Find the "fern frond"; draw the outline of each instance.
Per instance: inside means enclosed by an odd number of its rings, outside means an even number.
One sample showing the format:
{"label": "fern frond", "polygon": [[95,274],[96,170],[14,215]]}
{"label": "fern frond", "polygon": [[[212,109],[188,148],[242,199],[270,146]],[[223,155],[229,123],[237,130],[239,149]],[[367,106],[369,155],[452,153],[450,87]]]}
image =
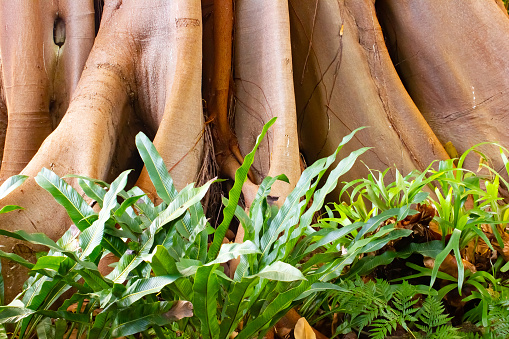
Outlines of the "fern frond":
{"label": "fern frond", "polygon": [[371,325],[373,328],[370,332],[370,338],[384,338],[394,330],[397,328],[399,321],[399,316],[392,308],[388,307],[387,309],[381,311],[381,318],[374,320]]}
{"label": "fern frond", "polygon": [[425,332],[426,334],[425,338],[456,338],[455,333],[457,333],[457,329],[448,324],[452,317],[448,317],[445,313],[445,309],[441,301],[432,296],[428,296],[417,314],[418,319],[425,325],[416,323],[415,326],[420,330]]}
{"label": "fern frond", "polygon": [[494,337],[499,338],[509,338],[509,300],[503,300],[495,303],[489,306],[488,319],[490,324],[489,329]]}

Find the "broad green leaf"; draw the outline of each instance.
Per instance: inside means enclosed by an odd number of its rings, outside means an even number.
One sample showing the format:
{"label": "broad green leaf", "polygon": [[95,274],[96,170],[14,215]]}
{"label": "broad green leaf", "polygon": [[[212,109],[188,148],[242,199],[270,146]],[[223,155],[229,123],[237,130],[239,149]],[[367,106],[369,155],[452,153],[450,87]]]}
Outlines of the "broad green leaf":
{"label": "broad green leaf", "polygon": [[114,215],[118,217],[122,216],[125,213],[126,209],[130,207],[135,204],[138,200],[144,196],[145,196],[145,194],[143,195],[137,195],[129,198],[123,201],[119,208],[114,212]]}
{"label": "broad green leaf", "polygon": [[84,193],[90,198],[96,201],[101,208],[103,207],[103,200],[106,193],[106,190],[102,187],[92,181],[79,178],[78,181],[79,186],[83,189]]}
{"label": "broad green leaf", "polygon": [[333,243],[343,238],[362,226],[362,223],[358,222],[336,229],[323,229],[318,232],[311,234],[310,237],[317,237],[323,234],[325,235],[308,247],[304,252],[305,255],[312,252],[318,248],[323,246],[329,243]]}
{"label": "broad green leaf", "polygon": [[208,182],[201,187],[197,188],[189,186],[181,191],[178,195],[169,205],[151,224],[141,235],[141,246],[136,254],[128,253],[124,254],[115,268],[107,277],[109,279],[117,283],[122,283],[130,272],[138,266],[148,255],[152,247],[155,235],[160,228],[183,215],[189,207],[200,202],[215,179]]}
{"label": "broad green leaf", "polygon": [[255,153],[268,130],[275,122],[277,118],[273,118],[265,124],[261,133],[257,138],[254,146],[251,152],[244,157],[244,162],[237,170],[235,174],[235,181],[233,187],[230,191],[228,204],[223,211],[223,220],[216,230],[212,244],[209,249],[208,256],[209,260],[214,260],[219,252],[222,242],[235,213],[243,186],[248,174],[248,172],[254,160]]}
{"label": "broad green leaf", "polygon": [[55,327],[53,326],[50,318],[47,317],[42,319],[39,323],[36,328],[37,330],[37,338],[40,339],[54,339],[55,337]]}
{"label": "broad green leaf", "polygon": [[250,254],[261,253],[260,251],[254,243],[248,240],[248,241],[241,243],[235,243],[223,244],[217,257],[215,260],[207,264],[208,265],[219,263],[224,263],[228,261],[236,258],[241,255]]}
{"label": "broad green leaf", "polygon": [[169,284],[173,283],[174,281],[180,277],[180,275],[175,274],[173,275],[161,276],[144,279],[140,279],[136,281],[130,286],[127,289],[121,297],[117,302],[119,307],[126,307],[132,304],[136,301],[147,295],[156,293],[160,292],[162,288]]}
{"label": "broad green leaf", "polygon": [[390,217],[394,217],[402,214],[401,210],[406,210],[406,207],[396,208],[390,209],[379,214],[369,219],[358,233],[355,238],[355,242],[362,238],[366,233],[372,232],[379,226],[381,222],[386,220],[390,218]]}
{"label": "broad green leaf", "polygon": [[92,290],[97,292],[111,287],[109,283],[106,281],[100,273],[96,271],[86,270],[83,269],[78,271],[81,276]]}
{"label": "broad green leaf", "polygon": [[507,264],[504,264],[500,270],[502,271],[500,272],[507,272],[509,269],[509,262],[505,263]]}
{"label": "broad green leaf", "polygon": [[165,247],[161,245],[157,245],[155,250],[151,257],[148,261],[149,261],[153,271],[156,276],[176,274],[179,274],[175,261],[171,256],[168,251]]}
{"label": "broad green leaf", "polygon": [[220,287],[217,281],[217,276],[213,273],[220,264],[216,264],[211,266],[204,266],[197,269],[195,276],[193,289],[194,291],[194,297],[193,302],[195,315],[197,316],[201,323],[201,334],[204,339],[214,339],[219,337],[220,331],[217,315],[217,298],[220,288]]}
{"label": "broad green leaf", "polygon": [[181,275],[185,277],[195,275],[198,268],[204,266],[201,261],[192,259],[182,258],[179,262],[175,263]]}
{"label": "broad green leaf", "polygon": [[42,245],[47,247],[56,252],[60,252],[64,254],[88,269],[97,270],[97,266],[90,262],[83,261],[72,251],[66,250],[57,244],[43,233],[34,233],[30,234],[22,230],[11,232],[1,229],[0,230],[0,235],[6,236],[20,240],[24,240],[37,245]]}
{"label": "broad green leaf", "polygon": [[16,323],[25,318],[35,313],[33,310],[26,308],[22,302],[18,300],[14,300],[8,305],[4,306],[0,306],[0,324],[11,323]]}
{"label": "broad green leaf", "polygon": [[60,267],[60,265],[65,259],[66,261],[66,257],[62,256],[51,256],[47,255],[49,256],[44,256],[38,259],[36,263],[31,270],[49,269],[54,271],[58,271]]}
{"label": "broad green leaf", "polygon": [[16,175],[9,177],[0,187],[0,199],[4,198],[6,196],[11,192],[21,185],[28,177],[29,176],[23,175]]}
{"label": "broad green leaf", "polygon": [[244,236],[244,240],[253,240],[256,245],[260,247],[260,233],[264,225],[267,221],[264,215],[267,205],[267,199],[271,190],[272,186],[277,180],[281,180],[285,182],[288,182],[286,175],[279,175],[275,177],[265,177],[260,185],[254,200],[250,207],[249,212],[249,217],[246,219],[238,216],[246,213],[244,211],[239,205],[237,208],[236,215],[244,226],[245,235]]}
{"label": "broad green leaf", "polygon": [[241,281],[233,283],[231,288],[228,293],[220,326],[220,334],[219,338],[228,338],[237,327],[240,321],[247,311],[248,304],[245,300],[250,297],[252,290],[259,280],[258,278],[243,278]]}
{"label": "broad green leaf", "polygon": [[374,252],[380,249],[385,246],[388,242],[404,237],[409,236],[414,231],[406,229],[394,229],[387,235],[379,239],[373,238],[373,241],[372,241],[361,249],[359,253],[365,253]]}
{"label": "broad green leaf", "polygon": [[89,339],[96,338],[110,338],[109,329],[110,331],[109,325],[113,319],[116,314],[116,310],[112,307],[109,312],[102,312],[97,315],[93,324],[89,331],[88,336]]}
{"label": "broad green leaf", "polygon": [[[435,260],[434,265],[431,275],[430,287],[431,285],[432,287],[437,276],[438,270],[440,266],[452,249],[456,251],[456,250],[459,245],[459,240],[461,235],[461,231],[455,228],[445,249],[438,254]],[[459,255],[458,270],[458,287],[460,291],[462,286],[463,278],[460,282],[460,276],[463,277],[460,274],[463,268],[461,257]],[[457,259],[458,261],[458,256]]]}
{"label": "broad green leaf", "polygon": [[163,326],[173,322],[165,315],[177,302],[171,302],[161,301],[163,302],[158,302],[146,304],[136,304],[120,311],[115,317],[111,329],[112,336],[116,338],[133,335],[145,331],[154,325]]}
{"label": "broad green leaf", "polygon": [[311,206],[306,212],[302,215],[299,227],[306,227],[310,225],[313,215],[324,205],[326,196],[336,188],[338,182],[340,177],[350,170],[358,157],[371,148],[366,147],[355,151],[351,153],[345,158],[341,160],[338,164],[331,172],[328,176],[326,182],[321,188],[317,190],[313,197],[313,202]]}
{"label": "broad green leaf", "polygon": [[[164,246],[158,245],[149,260],[151,268],[155,276],[169,275],[180,274],[175,262],[175,261],[168,251]],[[183,278],[181,279],[177,279],[174,283],[174,285],[169,286],[171,290],[176,290],[178,294],[181,298],[186,299],[191,298],[193,292],[192,289],[192,285],[189,279]]]}
{"label": "broad green leaf", "polygon": [[350,268],[345,277],[351,277],[356,275],[360,276],[364,276],[370,273],[375,267],[389,265],[396,258],[407,259],[412,253],[418,253],[424,256],[435,258],[445,247],[440,240],[436,240],[424,243],[410,243],[410,245],[401,250],[395,251],[385,251],[379,255],[375,256],[366,256],[362,258]]}
{"label": "broad green leaf", "polygon": [[130,170],[122,172],[119,176],[111,185],[108,191],[105,195],[103,203],[103,207],[99,213],[99,218],[79,236],[79,241],[82,251],[80,258],[82,259],[90,255],[96,247],[100,245],[104,235],[105,223],[111,216],[111,211],[117,206],[117,196],[123,189],[127,183],[127,177],[130,171]]}
{"label": "broad green leaf", "polygon": [[279,314],[281,318],[286,311],[290,309],[294,300],[306,290],[308,289],[315,278],[308,281],[305,280],[301,282],[294,287],[285,292],[278,294],[276,298],[267,306],[259,316],[253,319],[250,319],[245,327],[241,330],[236,338],[239,339],[249,339],[256,335],[260,331],[272,323],[280,320],[275,316]]}
{"label": "broad green leaf", "polygon": [[345,293],[351,293],[351,291],[340,286],[335,284],[329,283],[318,282],[311,285],[311,287],[300,295],[294,300],[300,300],[305,298],[315,293],[317,293],[323,291],[339,291]]}
{"label": "broad green leaf", "polygon": [[141,132],[136,137],[136,145],[143,161],[146,169],[159,197],[169,205],[177,195],[177,191],[174,186],[173,181],[163,160],[153,144],[147,136]]}
{"label": "broad green leaf", "polygon": [[271,280],[282,281],[290,282],[300,280],[306,280],[302,272],[293,266],[283,262],[279,261],[265,267],[258,273],[253,276],[255,276]]}
{"label": "broad green leaf", "polygon": [[82,231],[89,227],[91,224],[86,221],[88,217],[95,214],[92,208],[88,205],[80,194],[73,188],[53,172],[45,168],[43,168],[35,178],[36,182],[53,196],[55,200],[65,208],[69,216],[75,225]]}
{"label": "broad green leaf", "polygon": [[[32,269],[35,265],[18,255],[13,253],[8,253],[0,250],[0,257],[13,261],[21,265],[30,269]],[[0,294],[0,306],[3,299],[3,294]],[[1,292],[3,292],[3,288],[2,290]],[[1,275],[0,278],[1,280]]]}
{"label": "broad green leaf", "polygon": [[[296,226],[304,208],[310,199],[314,189],[325,172],[334,162],[338,153],[346,143],[352,139],[354,135],[359,129],[358,129],[344,137],[334,153],[326,158],[320,159],[304,170],[294,190],[292,191],[275,217],[266,233],[262,237],[260,244],[260,248],[262,252],[262,263],[266,265],[271,263],[275,254],[270,251],[273,243],[277,240],[282,232],[288,233],[290,228]],[[305,195],[307,200],[300,200]],[[314,179],[313,189],[310,189]]]}
{"label": "broad green leaf", "polygon": [[[369,252],[383,246],[385,244],[392,239],[396,239],[409,232],[398,232],[401,231],[410,231],[408,230],[394,229],[394,224],[390,224],[383,227],[370,237],[358,240],[351,243],[347,250],[346,254],[330,263],[327,263],[318,269],[316,272],[322,274],[319,279],[325,282],[329,281],[341,275],[344,268],[348,265],[354,262],[354,261],[360,254]],[[397,233],[393,237],[392,235],[393,231]]]}
{"label": "broad green leaf", "polygon": [[64,319],[68,321],[80,323],[84,324],[88,324],[90,320],[89,315],[87,314],[79,313],[75,313],[66,311],[38,310],[37,313],[49,317],[56,319],[60,318]]}

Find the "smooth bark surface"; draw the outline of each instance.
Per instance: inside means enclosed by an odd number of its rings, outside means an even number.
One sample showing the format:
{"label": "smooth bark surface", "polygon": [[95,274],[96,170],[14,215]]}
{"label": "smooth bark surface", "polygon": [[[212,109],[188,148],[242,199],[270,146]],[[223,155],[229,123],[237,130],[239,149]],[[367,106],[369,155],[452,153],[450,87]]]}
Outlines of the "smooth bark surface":
{"label": "smooth bark surface", "polygon": [[[442,144],[451,141],[460,154],[476,144],[487,141],[497,142],[504,146],[508,146],[509,138],[506,127],[509,120],[509,99],[506,93],[509,88],[509,63],[507,56],[509,49],[509,22],[506,10],[498,5],[498,1],[471,1],[459,2],[438,0],[419,2],[392,0],[379,0],[377,6],[387,36],[390,51],[402,80],[413,100]],[[503,166],[496,147],[481,148],[493,161],[497,170],[502,170]],[[476,168],[478,159],[471,159],[470,167]]]}
{"label": "smooth bark surface", "polygon": [[381,170],[395,165],[404,174],[416,168],[422,170],[433,160],[448,158],[446,153],[406,92],[390,60],[374,10],[372,1],[315,1],[311,4],[290,0],[291,8],[295,87],[297,102],[298,127],[302,151],[310,163],[329,154],[336,148],[342,137],[358,127],[370,126],[361,132],[344,148],[347,153],[364,146],[375,147],[361,158],[365,165],[359,161],[350,172],[345,175],[344,181],[367,175],[367,167]]}

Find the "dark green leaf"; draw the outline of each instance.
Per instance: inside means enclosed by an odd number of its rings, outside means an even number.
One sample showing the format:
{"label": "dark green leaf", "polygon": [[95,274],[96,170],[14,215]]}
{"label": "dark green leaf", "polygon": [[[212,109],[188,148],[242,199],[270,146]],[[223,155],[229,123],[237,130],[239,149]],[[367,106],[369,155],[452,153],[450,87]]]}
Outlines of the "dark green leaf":
{"label": "dark green leaf", "polygon": [[255,145],[250,153],[245,156],[243,164],[237,170],[235,174],[235,181],[233,187],[230,191],[228,204],[223,211],[223,220],[216,230],[212,244],[209,249],[208,256],[209,260],[214,260],[219,252],[222,242],[235,213],[243,186],[246,180],[248,172],[254,160],[255,153],[261,142],[268,130],[275,122],[277,118],[273,118],[265,124],[261,133],[257,138]]}
{"label": "dark green leaf", "polygon": [[258,278],[243,278],[241,281],[233,283],[231,289],[228,294],[225,306],[224,316],[221,321],[220,328],[220,334],[219,338],[228,338],[237,327],[240,321],[247,311],[248,304],[245,299],[249,298],[252,290],[259,280]]}
{"label": "dark green leaf", "polygon": [[[7,253],[3,251],[0,250],[0,257],[8,259],[30,269],[35,265],[20,256],[16,254],[12,253]],[[3,295],[4,294],[0,295],[0,305],[1,307],[1,302],[3,299]],[[2,282],[3,284],[3,279]],[[3,288],[2,291],[3,293]]]}
{"label": "dark green leaf", "polygon": [[170,204],[177,195],[177,192],[174,186],[173,181],[165,164],[155,147],[146,135],[141,132],[136,137],[136,145],[145,165],[145,167],[153,184],[156,189],[158,195],[162,200],[168,204]]}
{"label": "dark green leaf", "polygon": [[82,231],[83,231],[91,225],[87,220],[87,218],[95,213],[78,192],[53,172],[45,168],[43,168],[35,178],[36,182],[53,196],[55,200],[65,208],[69,216],[75,225]]}
{"label": "dark green leaf", "polygon": [[161,326],[167,325],[173,321],[164,315],[177,303],[175,302],[158,302],[146,304],[136,304],[122,310],[116,315],[112,325],[112,336],[116,338],[119,337],[128,336],[143,332],[154,325]]}
{"label": "dark green leaf", "polygon": [[147,278],[148,279],[140,279],[136,281],[130,286],[127,289],[121,297],[117,302],[119,307],[126,307],[132,304],[136,301],[147,295],[156,293],[160,292],[162,288],[169,284],[173,283],[174,281],[180,277],[180,275],[174,274],[175,275],[170,275]]}
{"label": "dark green leaf", "polygon": [[219,337],[220,331],[217,315],[217,298],[220,287],[217,281],[217,276],[213,273],[220,264],[216,264],[211,266],[204,266],[197,269],[194,281],[194,297],[193,302],[195,315],[197,316],[201,323],[201,334],[204,339],[214,339]]}

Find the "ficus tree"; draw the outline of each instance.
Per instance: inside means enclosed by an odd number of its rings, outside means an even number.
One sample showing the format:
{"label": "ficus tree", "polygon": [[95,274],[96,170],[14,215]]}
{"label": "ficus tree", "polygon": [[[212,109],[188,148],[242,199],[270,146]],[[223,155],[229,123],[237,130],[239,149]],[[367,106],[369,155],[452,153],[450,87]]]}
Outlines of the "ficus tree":
{"label": "ficus tree", "polygon": [[[402,172],[426,168],[431,161],[450,157],[444,147],[450,140],[459,153],[481,141],[496,141],[507,146],[508,97],[509,79],[507,55],[509,51],[509,20],[504,6],[497,0],[444,1],[364,0],[56,0],[0,1],[0,56],[1,60],[0,133],[3,153],[0,174],[2,180],[19,172],[30,177],[19,189],[0,201],[3,205],[16,204],[26,209],[1,215],[0,228],[45,233],[56,240],[70,225],[65,210],[35,183],[34,177],[44,166],[60,175],[74,173],[109,181],[128,168],[136,168],[138,186],[155,199],[155,190],[135,150],[135,135],[141,130],[152,138],[179,190],[190,182],[202,181],[218,172],[225,177],[233,177],[266,121],[279,117],[258,151],[243,192],[247,205],[253,200],[258,185],[266,175],[286,174],[290,183],[277,182],[270,193],[277,205],[282,203],[297,181],[303,167],[334,151],[342,137],[359,126],[369,126],[345,147],[345,153],[367,145],[372,147],[343,179],[347,180],[367,174],[367,168],[382,169],[394,165]],[[26,273],[13,263],[2,261],[7,301],[17,293]],[[30,259],[41,249],[3,238],[0,243],[7,250]],[[496,149],[483,149],[500,166]],[[72,178],[69,183],[79,189]],[[236,240],[243,241],[240,231]]]}

